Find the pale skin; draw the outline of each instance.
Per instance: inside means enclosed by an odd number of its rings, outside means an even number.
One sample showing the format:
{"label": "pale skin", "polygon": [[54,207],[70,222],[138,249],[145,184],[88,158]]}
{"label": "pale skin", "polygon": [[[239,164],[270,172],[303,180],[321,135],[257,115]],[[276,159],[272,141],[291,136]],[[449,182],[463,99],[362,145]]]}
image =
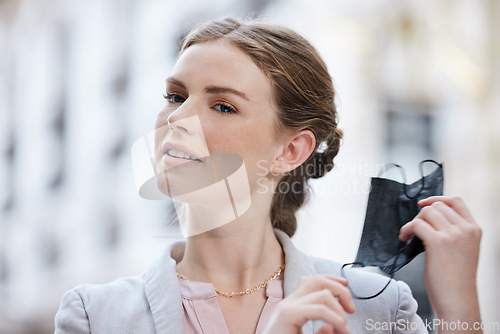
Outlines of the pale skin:
{"label": "pale skin", "polygon": [[[425,271],[426,284],[429,298],[438,319],[442,319],[447,322],[458,321],[469,323],[471,329],[473,323],[481,321],[478,298],[476,280],[481,234],[481,229],[473,217],[462,199],[458,197],[451,197],[438,196],[428,198],[418,203],[423,208],[415,218],[400,230],[400,240],[409,240],[415,235],[422,239],[427,253]],[[468,329],[465,333],[483,333],[479,330],[475,331]],[[457,331],[438,331],[442,333],[457,333]]]}
{"label": "pale skin", "polygon": [[[222,291],[240,291],[259,284],[284,263],[284,254],[274,234],[269,213],[273,190],[262,191],[262,184],[274,185],[279,179],[279,175],[299,166],[308,158],[315,146],[315,138],[311,131],[306,130],[295,133],[278,133],[275,126],[276,106],[272,96],[272,87],[268,78],[245,53],[223,39],[192,45],[179,58],[166,84],[167,104],[158,115],[156,127],[165,126],[167,118],[172,122],[195,115],[199,117],[209,152],[237,153],[242,156],[247,167],[252,202],[248,211],[232,222],[210,231],[188,238],[184,256],[177,264],[177,271],[193,281],[211,282]],[[423,240],[427,250],[426,281],[432,305],[438,316],[444,320],[480,321],[476,287],[476,272],[481,231],[461,199],[434,196],[420,203],[424,208],[416,218],[402,228],[400,238],[407,241],[415,234]],[[302,279],[293,293],[279,303],[267,328],[267,333],[300,333],[302,325],[309,320],[319,319],[327,324],[321,328],[320,333],[347,333],[346,313],[356,312],[346,280],[330,275],[318,275]],[[266,299],[264,289],[250,295],[234,298],[217,297],[230,333],[254,333]],[[173,131],[185,131],[184,127]]]}

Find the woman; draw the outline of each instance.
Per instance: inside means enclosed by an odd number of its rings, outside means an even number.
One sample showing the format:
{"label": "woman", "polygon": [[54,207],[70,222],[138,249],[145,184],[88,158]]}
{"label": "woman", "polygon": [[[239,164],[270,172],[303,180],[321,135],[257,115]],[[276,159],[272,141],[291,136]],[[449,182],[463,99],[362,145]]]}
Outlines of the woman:
{"label": "woman", "polygon": [[[416,304],[407,285],[402,282],[393,282],[376,298],[369,300],[352,299],[347,280],[340,278],[340,264],[310,257],[295,249],[290,240],[296,229],[295,213],[305,200],[308,179],[321,177],[332,168],[342,135],[338,128],[333,85],[324,63],[316,51],[305,39],[286,28],[254,21],[244,22],[228,18],[200,25],[185,38],[178,60],[167,81],[165,107],[158,115],[155,127],[155,163],[162,176],[158,177],[160,190],[178,200],[170,191],[191,181],[190,174],[214,164],[214,159],[202,159],[208,155],[225,154],[242,158],[246,172],[249,202],[243,210],[237,211],[238,203],[248,203],[229,191],[229,197],[236,216],[228,220],[216,200],[195,211],[196,196],[186,199],[183,222],[198,229],[189,229],[187,240],[170,245],[159,259],[141,276],[120,279],[105,285],[83,285],[65,293],[56,319],[56,333],[228,333],[340,333],[369,331],[368,324],[391,325],[395,332],[426,332],[416,313]],[[432,197],[419,203],[422,209],[418,216],[401,229],[400,239],[409,240],[415,235],[423,240],[427,253],[426,282],[430,300],[438,319],[448,323],[456,321],[469,324],[468,333],[480,317],[476,286],[476,272],[481,231],[460,198]],[[378,286],[385,279],[377,275],[358,274],[350,276],[351,283]],[[220,196],[205,196],[208,201]]]}

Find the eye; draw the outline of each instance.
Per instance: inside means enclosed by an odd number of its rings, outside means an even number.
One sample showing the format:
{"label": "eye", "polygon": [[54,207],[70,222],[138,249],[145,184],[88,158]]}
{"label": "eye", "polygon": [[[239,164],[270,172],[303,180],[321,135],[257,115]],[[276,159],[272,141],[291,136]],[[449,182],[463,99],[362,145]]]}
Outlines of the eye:
{"label": "eye", "polygon": [[237,113],[236,109],[230,105],[225,103],[219,103],[215,105],[214,106],[213,108],[220,113],[225,114],[233,114]]}
{"label": "eye", "polygon": [[182,103],[186,100],[182,96],[176,93],[170,92],[169,93],[163,94],[163,96],[167,102],[174,103]]}

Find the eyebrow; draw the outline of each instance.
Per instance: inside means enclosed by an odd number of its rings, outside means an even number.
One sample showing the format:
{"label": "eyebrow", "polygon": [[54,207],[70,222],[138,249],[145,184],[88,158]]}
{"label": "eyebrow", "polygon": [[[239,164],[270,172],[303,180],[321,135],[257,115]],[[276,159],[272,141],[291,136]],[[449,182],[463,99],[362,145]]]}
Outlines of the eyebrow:
{"label": "eyebrow", "polygon": [[226,87],[213,86],[205,88],[205,91],[210,94],[226,93],[233,94],[242,98],[248,101],[249,99],[246,94],[240,91],[230,88]]}
{"label": "eyebrow", "polygon": [[[227,93],[235,95],[240,97],[248,101],[249,99],[246,94],[242,92],[232,88],[227,87],[215,86],[210,86],[205,89],[206,93],[211,94],[216,94]],[[166,83],[170,83],[180,87],[183,89],[186,89],[186,85],[181,81],[173,77],[170,77],[166,79]]]}
{"label": "eyebrow", "polygon": [[165,83],[170,83],[178,86],[184,89],[186,89],[186,87],[184,83],[177,79],[173,77],[170,77],[165,80],[167,82]]}

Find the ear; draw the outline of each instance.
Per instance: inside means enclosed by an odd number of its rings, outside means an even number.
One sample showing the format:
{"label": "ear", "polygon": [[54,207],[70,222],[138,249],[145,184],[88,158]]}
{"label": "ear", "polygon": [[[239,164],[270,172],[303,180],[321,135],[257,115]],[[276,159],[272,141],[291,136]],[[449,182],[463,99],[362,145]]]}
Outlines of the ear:
{"label": "ear", "polygon": [[284,174],[296,168],[305,162],[315,148],[316,142],[314,134],[309,130],[302,130],[286,139],[282,152],[276,157],[272,169],[273,173],[278,174]]}

